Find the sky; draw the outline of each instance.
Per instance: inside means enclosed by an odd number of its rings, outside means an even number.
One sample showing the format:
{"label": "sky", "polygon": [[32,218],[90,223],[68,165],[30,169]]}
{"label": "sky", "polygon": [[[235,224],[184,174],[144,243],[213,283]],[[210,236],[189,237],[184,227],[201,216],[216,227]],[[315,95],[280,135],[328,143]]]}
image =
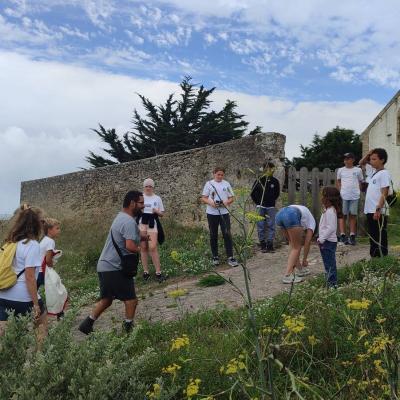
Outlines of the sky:
{"label": "sky", "polygon": [[308,145],[316,133],[322,135],[337,125],[362,132],[400,87],[400,37],[397,30],[400,17],[400,2],[396,0],[375,1],[349,0],[330,1],[320,0],[211,0],[194,1],[162,0],[137,1],[133,0],[0,0],[0,214],[11,213],[19,203],[20,182],[70,172],[89,167],[85,160],[89,150],[100,153],[103,146],[92,129],[100,123],[107,128],[115,128],[120,135],[131,129],[132,110],[143,111],[137,93],[143,94],[157,104],[162,104],[170,93],[179,93],[178,85],[184,76],[191,76],[195,83],[203,84],[206,88],[215,87],[212,107],[220,109],[228,98],[237,102],[239,112],[245,114],[251,129],[260,124],[265,132],[281,132],[287,136],[286,154],[289,159],[300,154],[300,144]]}

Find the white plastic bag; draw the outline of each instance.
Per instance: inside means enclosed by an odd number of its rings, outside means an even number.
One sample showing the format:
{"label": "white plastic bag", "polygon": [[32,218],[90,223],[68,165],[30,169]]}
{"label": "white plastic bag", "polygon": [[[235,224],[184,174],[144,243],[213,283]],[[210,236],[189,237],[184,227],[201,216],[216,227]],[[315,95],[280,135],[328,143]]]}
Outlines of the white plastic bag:
{"label": "white plastic bag", "polygon": [[45,272],[45,285],[46,305],[48,314],[52,315],[56,315],[60,313],[65,309],[68,297],[67,291],[65,287],[62,283],[60,277],[54,269],[48,266],[47,265]]}

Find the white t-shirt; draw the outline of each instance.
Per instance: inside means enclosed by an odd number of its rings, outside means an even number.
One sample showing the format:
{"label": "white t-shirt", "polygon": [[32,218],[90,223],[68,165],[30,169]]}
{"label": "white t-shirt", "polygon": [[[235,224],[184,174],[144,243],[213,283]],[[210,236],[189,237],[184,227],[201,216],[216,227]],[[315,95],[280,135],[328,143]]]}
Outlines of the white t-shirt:
{"label": "white t-shirt", "polygon": [[371,177],[375,172],[376,171],[369,163],[365,164],[365,172],[366,176],[365,180],[368,184],[369,182]]}
{"label": "white t-shirt", "polygon": [[[211,180],[206,183],[203,189],[202,195],[212,199],[217,202],[217,201],[221,201],[221,202],[225,201],[234,196],[233,190],[232,189],[230,183],[224,180],[220,182],[216,182],[215,180]],[[206,208],[206,213],[213,215],[228,214],[229,212],[225,206],[223,205],[217,208],[212,207],[208,204]]]}
{"label": "white t-shirt", "polygon": [[[379,202],[381,195],[381,189],[387,187],[391,187],[391,177],[389,172],[385,169],[379,171],[374,173],[370,178],[365,200],[364,212],[365,214],[372,213],[376,213],[376,208]],[[386,206],[382,213],[388,215],[387,208]]]}
{"label": "white t-shirt", "polygon": [[336,211],[334,207],[328,207],[326,211],[322,213],[319,224],[319,236],[318,240],[321,244],[327,241],[333,242],[337,242],[337,215]]}
{"label": "white t-shirt", "polygon": [[311,229],[314,233],[316,225],[316,222],[313,216],[307,207],[300,205],[290,205],[290,207],[294,207],[300,210],[301,214],[301,226],[305,229]]}
{"label": "white t-shirt", "polygon": [[340,193],[343,200],[358,200],[360,197],[360,190],[359,183],[364,180],[361,168],[357,167],[347,168],[348,167],[343,167],[338,169],[337,175],[337,179],[341,181],[341,188]]}
{"label": "white t-shirt", "polygon": [[153,208],[157,208],[160,212],[165,212],[164,207],[161,198],[157,195],[154,194],[150,196],[145,194],[143,195],[144,201],[144,206],[143,213],[149,214],[153,214]]}
{"label": "white t-shirt", "polygon": [[[31,240],[25,244],[25,240],[18,241],[16,253],[13,263],[14,269],[17,274],[27,267],[35,267],[35,277],[37,278],[41,264],[40,251],[40,244],[35,240]],[[0,290],[0,298],[13,301],[26,302],[31,302],[32,300],[26,284],[25,272],[19,276],[15,285],[7,290]],[[40,298],[39,293],[37,298]]]}
{"label": "white t-shirt", "polygon": [[[51,238],[47,236],[44,236],[40,243],[40,252],[41,264],[42,264],[48,250],[49,251],[50,250],[54,251],[55,249],[55,241]],[[41,272],[43,272],[43,268],[41,266],[40,271]]]}

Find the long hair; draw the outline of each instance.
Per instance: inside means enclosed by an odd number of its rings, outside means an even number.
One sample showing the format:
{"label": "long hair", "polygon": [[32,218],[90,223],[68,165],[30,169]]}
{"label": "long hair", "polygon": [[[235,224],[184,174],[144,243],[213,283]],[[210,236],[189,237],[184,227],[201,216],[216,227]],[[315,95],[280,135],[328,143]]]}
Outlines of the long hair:
{"label": "long hair", "polygon": [[342,210],[342,201],[341,196],[339,191],[336,187],[330,186],[322,188],[322,202],[325,208],[332,206],[335,208],[337,215],[338,219],[343,217]]}
{"label": "long hair", "polygon": [[6,238],[6,242],[17,242],[23,240],[29,241],[30,240],[39,240],[42,233],[42,224],[41,220],[42,214],[42,210],[36,207],[32,207],[24,203],[16,212],[14,218],[13,224]]}

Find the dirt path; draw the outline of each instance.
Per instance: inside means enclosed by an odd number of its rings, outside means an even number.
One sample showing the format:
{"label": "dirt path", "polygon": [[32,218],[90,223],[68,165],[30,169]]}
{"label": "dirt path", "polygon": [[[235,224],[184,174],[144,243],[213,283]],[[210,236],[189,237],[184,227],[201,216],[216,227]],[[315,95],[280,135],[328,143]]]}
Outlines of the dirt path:
{"label": "dirt path", "polygon": [[[155,321],[168,321],[180,318],[186,313],[213,308],[220,304],[230,307],[237,307],[243,305],[243,301],[229,284],[213,287],[199,287],[197,283],[199,278],[196,277],[161,286],[150,285],[142,286],[138,291],[139,304],[136,316],[136,321],[144,320]],[[288,290],[290,285],[284,285],[281,281],[288,254],[288,246],[283,246],[274,253],[257,253],[248,263],[251,280],[250,286],[253,299],[258,300],[273,296],[283,291]],[[338,246],[337,257],[338,267],[353,263],[364,258],[368,258],[369,247],[365,245],[355,246]],[[115,301],[111,307],[101,317],[95,324],[95,330],[109,330],[116,324],[120,325],[124,315],[124,308],[122,303]],[[323,267],[318,246],[312,245],[309,257],[310,268],[313,276],[323,272]],[[220,272],[225,278],[229,278],[244,291],[244,281],[242,267],[226,269]],[[177,299],[169,297],[167,293],[178,288],[187,290],[187,294]],[[85,317],[90,312],[92,305],[82,308],[78,321]]]}

